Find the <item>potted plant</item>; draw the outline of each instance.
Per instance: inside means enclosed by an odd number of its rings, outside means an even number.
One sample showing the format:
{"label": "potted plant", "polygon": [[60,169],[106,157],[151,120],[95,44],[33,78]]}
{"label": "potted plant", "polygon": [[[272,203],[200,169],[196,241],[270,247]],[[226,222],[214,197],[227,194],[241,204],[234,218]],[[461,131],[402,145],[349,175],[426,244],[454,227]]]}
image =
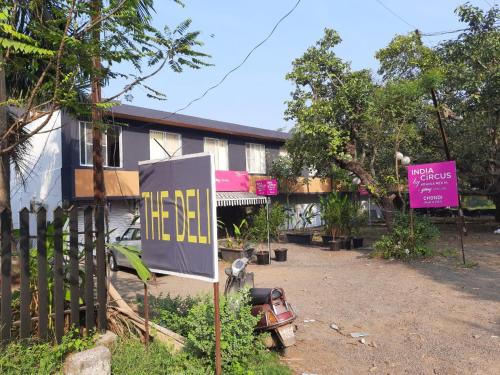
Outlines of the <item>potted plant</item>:
{"label": "potted plant", "polygon": [[[290,242],[300,244],[311,244],[312,242],[313,232],[306,230],[307,225],[313,224],[312,223],[313,218],[319,214],[314,210],[314,204],[311,203],[307,205],[303,212],[299,214],[299,219],[296,224],[294,230],[286,233],[287,241]],[[298,225],[302,227],[298,231],[297,229]]]}
{"label": "potted plant", "polygon": [[363,243],[364,239],[360,235],[360,231],[361,227],[365,224],[367,219],[366,216],[366,212],[362,210],[361,206],[359,202],[355,202],[353,210],[352,220],[351,220],[353,239],[352,237],[353,248],[358,248],[363,247]]}
{"label": "potted plant", "polygon": [[345,230],[346,210],[349,202],[347,196],[341,196],[337,193],[333,192],[326,197],[322,197],[320,202],[322,217],[325,227],[325,231],[322,236],[323,244],[329,245],[331,250],[339,250],[345,246],[345,242],[344,238],[339,236],[343,234]]}
{"label": "potted plant", "polygon": [[248,234],[248,223],[246,219],[242,219],[239,225],[233,224],[233,236],[230,235],[226,226],[225,228],[226,234],[226,238],[220,241],[219,242],[219,251],[223,260],[228,262],[232,262],[235,260],[244,256],[243,250],[244,244],[247,238]]}
{"label": "potted plant", "polygon": [[269,251],[263,249],[263,244],[267,242],[267,215],[265,207],[261,207],[257,213],[253,218],[250,226],[248,232],[248,237],[250,241],[255,243],[257,248],[256,256],[257,260],[257,264],[261,265],[270,264],[270,255]]}

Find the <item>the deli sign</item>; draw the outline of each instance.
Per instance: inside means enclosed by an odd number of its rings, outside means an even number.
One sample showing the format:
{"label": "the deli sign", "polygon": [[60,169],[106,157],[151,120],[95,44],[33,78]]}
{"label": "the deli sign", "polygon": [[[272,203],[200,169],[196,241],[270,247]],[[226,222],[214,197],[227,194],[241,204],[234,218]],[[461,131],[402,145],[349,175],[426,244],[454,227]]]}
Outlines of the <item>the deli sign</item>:
{"label": "the deli sign", "polygon": [[139,167],[141,202],[140,206],[142,258],[152,271],[211,281],[218,281],[216,220],[215,205],[215,177],[212,156],[205,154],[193,154],[160,161],[156,160],[140,162]]}
{"label": "the deli sign", "polygon": [[410,199],[410,208],[417,208],[458,207],[458,192],[455,161],[441,162],[408,166],[408,179]]}

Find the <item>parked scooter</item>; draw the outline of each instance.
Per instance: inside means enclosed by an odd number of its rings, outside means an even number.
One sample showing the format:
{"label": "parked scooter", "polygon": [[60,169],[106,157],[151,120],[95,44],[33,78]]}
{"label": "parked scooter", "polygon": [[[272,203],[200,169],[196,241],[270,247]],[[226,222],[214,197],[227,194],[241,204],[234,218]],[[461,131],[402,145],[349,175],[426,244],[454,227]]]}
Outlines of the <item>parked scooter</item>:
{"label": "parked scooter", "polygon": [[285,297],[285,291],[281,288],[254,288],[254,274],[246,271],[246,267],[254,254],[255,250],[252,246],[246,246],[244,253],[244,257],[236,260],[232,264],[230,268],[226,268],[225,272],[227,276],[224,293],[226,295],[236,292],[246,287],[250,288],[249,291],[251,299],[252,309],[252,316],[262,316],[256,327],[256,331],[265,332],[270,332],[273,341],[271,346],[284,349],[295,344],[295,326],[293,323],[297,316],[291,305],[287,301]]}

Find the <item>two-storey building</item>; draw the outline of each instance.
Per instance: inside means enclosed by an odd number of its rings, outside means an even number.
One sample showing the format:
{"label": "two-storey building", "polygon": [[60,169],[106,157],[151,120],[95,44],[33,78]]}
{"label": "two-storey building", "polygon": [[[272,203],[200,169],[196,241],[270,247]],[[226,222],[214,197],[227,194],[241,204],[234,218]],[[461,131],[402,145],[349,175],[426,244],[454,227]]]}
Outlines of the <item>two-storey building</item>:
{"label": "two-storey building", "polygon": [[[109,229],[116,228],[118,235],[128,226],[138,211],[139,191],[138,161],[173,156],[204,152],[214,154],[217,177],[221,180],[217,187],[218,215],[226,222],[238,219],[242,210],[233,208],[263,203],[264,199],[255,194],[255,181],[266,177],[272,162],[280,153],[288,137],[288,133],[217,121],[128,105],[118,105],[107,112],[106,117],[110,125],[103,136],[102,143],[105,168],[104,174],[109,213]],[[25,185],[13,178],[11,190],[13,213],[22,207],[29,207],[35,211],[42,204],[49,210],[49,221],[51,212],[57,205],[83,207],[91,202],[93,195],[92,162],[92,131],[90,123],[73,117],[63,112],[56,112],[41,132],[32,138],[31,152],[27,156],[30,168]],[[317,180],[296,191],[296,195],[304,198],[293,200],[298,204],[311,200],[313,195],[331,190],[331,183]],[[224,188],[232,184],[230,179],[245,178],[249,181],[247,189]]]}

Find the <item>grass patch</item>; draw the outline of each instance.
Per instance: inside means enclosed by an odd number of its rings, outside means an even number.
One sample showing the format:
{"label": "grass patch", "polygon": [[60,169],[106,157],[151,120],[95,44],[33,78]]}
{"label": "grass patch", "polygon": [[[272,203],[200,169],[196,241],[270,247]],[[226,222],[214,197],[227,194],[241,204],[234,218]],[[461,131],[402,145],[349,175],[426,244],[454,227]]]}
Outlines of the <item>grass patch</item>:
{"label": "grass patch", "polygon": [[[279,375],[291,374],[290,369],[280,363],[277,355],[268,351],[263,344],[264,335],[255,335],[254,329],[260,318],[252,315],[247,291],[220,298],[221,328],[221,344],[223,372],[228,374]],[[191,367],[180,369],[175,373],[202,374],[214,372],[215,343],[213,299],[209,296],[191,297],[184,298],[167,296],[151,297],[150,303],[151,319],[160,325],[172,329],[186,337],[186,347],[180,362]],[[177,366],[176,357],[171,357],[171,366]]]}
{"label": "grass patch", "polygon": [[455,249],[451,248],[449,248],[438,252],[439,255],[446,258],[458,258],[459,254],[459,251]]}
{"label": "grass patch", "polygon": [[[210,375],[214,373],[214,369],[203,360],[194,356],[187,350],[178,354],[173,355],[165,345],[156,341],[151,343],[147,350],[143,344],[135,337],[124,337],[119,339],[112,352],[112,373],[126,375],[149,375],[172,374],[195,375]],[[246,368],[238,366],[233,367],[230,371],[226,370],[224,373],[235,375],[291,375],[292,371],[280,363],[277,357],[274,353],[266,352],[261,354],[258,358],[253,358]]]}
{"label": "grass patch", "polygon": [[462,262],[457,263],[457,267],[461,268],[470,269],[474,268],[478,266],[478,262],[467,260],[466,259],[465,264]]}
{"label": "grass patch", "polygon": [[61,345],[56,345],[46,342],[41,343],[33,341],[17,342],[10,343],[6,348],[0,351],[0,374],[7,375],[25,375],[32,374],[36,375],[57,374],[62,373],[61,370],[66,356],[71,353],[85,350],[93,346],[94,337],[80,337],[74,332],[69,332],[63,339]]}

